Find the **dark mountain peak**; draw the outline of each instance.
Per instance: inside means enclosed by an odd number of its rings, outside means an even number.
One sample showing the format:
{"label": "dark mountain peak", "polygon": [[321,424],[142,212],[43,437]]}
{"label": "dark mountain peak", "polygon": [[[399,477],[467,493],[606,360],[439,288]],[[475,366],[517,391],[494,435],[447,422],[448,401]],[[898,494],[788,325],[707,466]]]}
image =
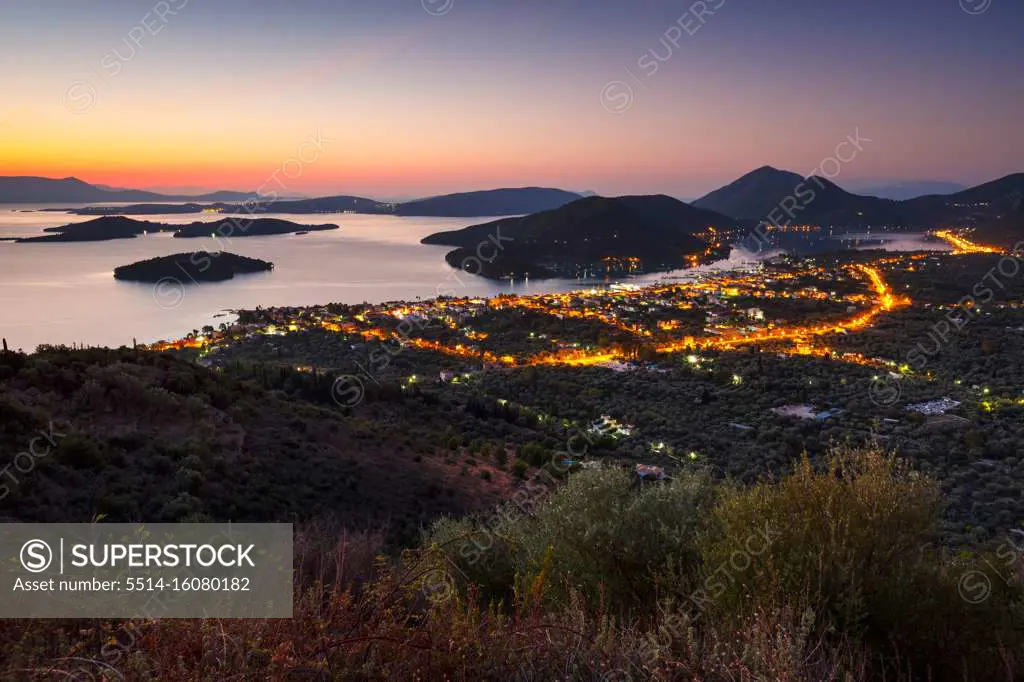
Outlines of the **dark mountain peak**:
{"label": "dark mountain peak", "polygon": [[853,194],[848,192],[835,183],[828,179],[820,176],[807,176],[806,181],[809,186],[814,186],[824,192],[837,192],[845,194]]}
{"label": "dark mountain peak", "polygon": [[791,171],[780,169],[770,165],[764,165],[753,170],[741,177],[741,178],[746,178],[761,177],[773,175],[784,175],[788,177],[797,177],[800,175]]}
{"label": "dark mountain peak", "polygon": [[779,204],[780,199],[793,193],[795,189],[805,179],[799,174],[774,168],[770,166],[763,166],[748,173],[729,184],[704,196],[692,203],[694,206],[714,211],[739,219],[758,219],[766,215]]}

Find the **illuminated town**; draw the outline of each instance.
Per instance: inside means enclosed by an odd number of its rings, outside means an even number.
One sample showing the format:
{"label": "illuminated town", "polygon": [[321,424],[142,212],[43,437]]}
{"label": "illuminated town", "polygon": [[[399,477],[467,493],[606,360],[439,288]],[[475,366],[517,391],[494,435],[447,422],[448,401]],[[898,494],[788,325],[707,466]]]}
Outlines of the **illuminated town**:
{"label": "illuminated town", "polygon": [[[871,262],[823,265],[809,259],[762,263],[731,271],[712,272],[643,287],[619,285],[554,294],[502,295],[490,299],[442,297],[434,300],[344,307],[343,313],[332,306],[260,310],[256,318],[175,341],[153,344],[152,350],[199,349],[205,358],[243,338],[321,330],[367,341],[396,342],[405,347],[434,352],[491,367],[612,365],[636,360],[646,349],[657,355],[766,346],[779,353],[825,357],[857,364],[896,368],[894,359],[870,358],[858,353],[837,352],[827,344],[830,337],[860,332],[874,325],[881,315],[912,303],[908,296],[894,292],[887,281],[887,272],[909,269],[927,253],[876,256]],[[586,345],[568,337],[538,339],[539,350],[529,353],[504,352],[486,330],[475,328],[485,315],[517,310],[553,318],[596,324],[610,334],[610,343]],[[934,233],[954,247],[954,254],[999,253],[1000,249],[976,244],[948,229]],[[766,313],[774,305],[777,315]]]}

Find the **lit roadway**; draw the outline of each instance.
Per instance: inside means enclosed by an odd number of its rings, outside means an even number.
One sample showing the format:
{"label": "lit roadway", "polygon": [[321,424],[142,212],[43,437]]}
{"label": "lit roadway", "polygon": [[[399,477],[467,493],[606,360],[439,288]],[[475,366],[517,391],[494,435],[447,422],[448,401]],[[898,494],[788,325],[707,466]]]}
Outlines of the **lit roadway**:
{"label": "lit roadway", "polygon": [[977,244],[959,236],[950,230],[940,230],[934,234],[947,242],[954,247],[953,255],[985,253],[990,254],[995,254],[1006,253],[1003,249],[995,247]]}
{"label": "lit roadway", "polygon": [[753,333],[711,337],[689,338],[674,342],[658,347],[659,352],[675,352],[692,349],[730,349],[738,346],[780,341],[803,339],[809,337],[862,329],[870,325],[879,314],[910,303],[908,298],[895,296],[879,271],[876,267],[865,265],[858,265],[853,268],[869,279],[875,294],[874,302],[871,308],[844,321],[814,325],[800,325],[789,327],[780,327]]}
{"label": "lit roadway", "polygon": [[[692,350],[715,349],[727,350],[742,346],[787,341],[797,342],[800,354],[832,354],[828,348],[807,346],[809,339],[826,335],[860,330],[870,326],[883,313],[910,303],[909,298],[895,295],[876,265],[850,265],[850,271],[868,282],[872,293],[870,307],[846,319],[810,325],[778,326],[752,332],[737,332],[714,336],[680,338],[656,345],[654,349],[661,354]],[[416,348],[499,366],[585,366],[630,359],[631,354],[620,348],[586,349],[566,349],[519,358],[511,355],[500,355],[463,343],[451,345],[432,340],[403,336],[396,331],[369,325],[364,312],[354,318],[362,324],[321,320],[316,326],[329,331],[359,335],[368,340],[391,340]],[[525,297],[503,297],[479,302],[493,308],[524,308],[561,316],[596,320],[623,331],[629,331],[642,338],[651,336],[651,332],[637,325],[627,325],[607,311],[572,309],[565,304],[573,299],[573,293]],[[437,314],[456,305],[448,300],[412,304],[408,302],[389,312],[374,311],[379,314],[390,314],[400,318],[412,312]],[[155,350],[186,347],[207,348],[218,345],[217,334],[212,338],[199,337],[150,346]],[[639,290],[615,293],[628,298],[641,298],[647,295],[657,296],[672,288],[656,285]],[[874,362],[855,354],[843,354],[842,359],[867,365]],[[288,325],[295,332],[306,326],[298,320]],[[707,288],[707,283],[697,282],[689,285],[698,290]]]}
{"label": "lit roadway", "polygon": [[[517,308],[560,317],[593,320],[643,339],[653,337],[655,332],[640,324],[626,322],[618,318],[613,299],[658,300],[680,294],[687,298],[712,294],[721,289],[747,289],[754,295],[766,295],[765,283],[753,275],[729,276],[715,281],[696,281],[683,284],[657,284],[645,288],[612,292],[585,291],[527,296],[503,295],[492,299],[444,300],[384,305],[359,313],[352,322],[319,318],[311,325],[328,331],[362,336],[366,340],[394,341],[417,348],[498,366],[586,366],[630,359],[633,354],[621,348],[585,349],[565,349],[521,357],[499,355],[470,345],[468,341],[486,338],[486,334],[465,330],[468,343],[446,344],[432,340],[404,336],[394,330],[371,325],[367,315],[384,315],[402,319],[411,315],[439,317],[453,329],[458,328],[452,315],[480,306],[496,309]],[[869,283],[871,295],[846,296],[847,301],[869,299],[871,306],[846,319],[815,324],[774,326],[751,332],[734,331],[715,336],[684,337],[662,342],[652,348],[661,354],[710,349],[728,350],[750,345],[791,342],[796,346],[783,351],[797,354],[827,356],[861,364],[891,363],[853,353],[837,353],[826,346],[814,344],[811,340],[833,334],[857,331],[871,326],[881,314],[910,304],[910,298],[893,293],[878,266],[896,263],[900,258],[882,258],[870,264],[849,265],[849,270]],[[229,334],[215,333],[209,338],[202,336],[152,344],[150,350],[193,348],[207,351],[231,340]],[[940,230],[933,233],[953,246],[953,254],[1005,253],[1003,249],[974,243],[950,230]],[[829,295],[811,287],[780,294],[784,298],[829,299]],[[291,332],[310,328],[309,320],[301,317],[283,322]],[[793,279],[795,273],[774,273],[771,281]],[[692,303],[671,301],[667,304],[683,308],[692,308]],[[275,325],[267,325],[267,333],[273,333]]]}
{"label": "lit roadway", "polygon": [[[661,353],[672,353],[695,349],[730,349],[744,345],[797,340],[834,333],[859,330],[869,326],[882,313],[910,303],[908,298],[894,295],[877,267],[866,265],[852,266],[853,271],[863,276],[870,282],[874,297],[871,308],[845,320],[817,325],[800,325],[788,327],[778,327],[753,333],[693,338],[689,337],[658,346],[656,350]],[[588,350],[574,349],[536,355],[520,359],[507,355],[499,356],[461,344],[452,346],[421,339],[404,339],[393,333],[392,338],[417,348],[430,350],[468,359],[475,359],[505,366],[542,366],[547,365],[586,366],[627,359],[627,354],[620,350],[610,349]]]}

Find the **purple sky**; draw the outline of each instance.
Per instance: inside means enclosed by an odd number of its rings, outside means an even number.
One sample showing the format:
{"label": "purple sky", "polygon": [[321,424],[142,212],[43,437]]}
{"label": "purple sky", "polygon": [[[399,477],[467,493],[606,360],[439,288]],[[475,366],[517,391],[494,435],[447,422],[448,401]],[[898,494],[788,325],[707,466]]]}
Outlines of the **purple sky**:
{"label": "purple sky", "polygon": [[[765,163],[807,174],[830,157],[843,156],[835,181],[851,186],[903,179],[944,180],[972,184],[1024,169],[1022,5],[1018,0],[747,0],[593,2],[577,0],[294,0],[288,3],[266,0],[37,0],[0,5],[5,96],[0,102],[0,174],[71,175],[110,186],[255,189],[276,173],[289,190],[308,194],[347,193],[398,197],[510,185],[545,185],[612,194],[661,192],[682,197],[698,196]],[[858,132],[866,141],[856,153],[836,146]],[[307,161],[280,173],[301,150]]]}

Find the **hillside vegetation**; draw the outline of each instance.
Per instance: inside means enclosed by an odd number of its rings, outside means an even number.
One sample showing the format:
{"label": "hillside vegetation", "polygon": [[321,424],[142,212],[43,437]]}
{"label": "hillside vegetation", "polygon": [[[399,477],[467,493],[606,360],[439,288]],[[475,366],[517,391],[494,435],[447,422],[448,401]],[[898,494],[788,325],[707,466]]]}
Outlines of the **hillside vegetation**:
{"label": "hillside vegetation", "polygon": [[[387,524],[396,536],[413,536],[421,524],[441,513],[457,513],[495,503],[504,492],[500,471],[491,480],[464,474],[439,436],[440,432],[416,416],[415,401],[371,401],[355,415],[342,412],[330,398],[330,378],[326,379],[321,403],[289,398],[284,392],[265,389],[268,379],[243,380],[158,354],[125,350],[74,350],[47,347],[34,355],[0,354],[0,453],[13,478],[5,477],[6,495],[0,489],[0,515],[10,520],[41,522],[88,521],[101,513],[110,522],[251,521],[286,521],[332,517],[342,518],[352,527]],[[40,433],[51,438],[47,455],[16,459]],[[39,454],[47,444],[39,440],[34,452]]]}
{"label": "hillside vegetation", "polygon": [[1020,590],[995,557],[951,556],[934,543],[940,499],[935,483],[877,450],[834,452],[827,466],[815,469],[806,460],[782,481],[745,488],[713,483],[698,473],[638,489],[618,470],[581,472],[553,494],[530,498],[518,511],[436,523],[421,544],[389,559],[375,556],[373,536],[299,533],[297,565],[320,568],[302,573],[296,587],[296,617],[291,620],[4,622],[0,634],[10,679],[79,679],[184,680],[207,679],[343,680],[438,679],[461,680],[1014,680],[1024,673]]}

